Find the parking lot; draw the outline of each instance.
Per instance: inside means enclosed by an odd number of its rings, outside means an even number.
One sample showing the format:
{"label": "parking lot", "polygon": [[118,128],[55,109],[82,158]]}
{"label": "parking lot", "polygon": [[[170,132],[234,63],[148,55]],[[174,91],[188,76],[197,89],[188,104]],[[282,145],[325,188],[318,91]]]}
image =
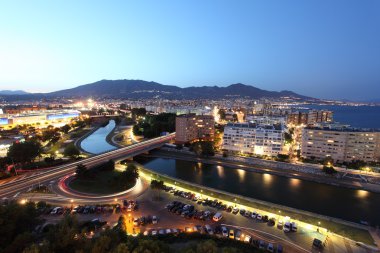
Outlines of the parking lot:
{"label": "parking lot", "polygon": [[[313,249],[312,245],[314,238],[324,238],[317,231],[305,229],[304,227],[298,227],[295,232],[290,220],[277,219],[281,216],[268,217],[253,210],[241,210],[233,206],[228,206],[222,202],[204,198],[195,194],[167,189],[160,192],[161,200],[155,200],[156,191],[148,189],[134,200],[124,203],[123,199],[109,205],[100,205],[78,206],[72,203],[57,214],[46,214],[42,215],[47,219],[47,223],[54,223],[63,218],[61,214],[70,212],[81,221],[99,220],[109,227],[116,226],[121,214],[125,214],[128,222],[127,229],[129,234],[141,234],[149,236],[162,236],[166,234],[189,233],[196,233],[211,234],[218,237],[251,243],[274,252],[280,247],[285,252],[319,252],[317,248]],[[324,252],[370,252],[354,245],[341,238],[334,237],[326,241]],[[221,213],[221,218],[217,221],[212,221],[215,213]],[[289,222],[289,232],[284,230],[286,222]],[[98,230],[103,228],[94,227]]]}

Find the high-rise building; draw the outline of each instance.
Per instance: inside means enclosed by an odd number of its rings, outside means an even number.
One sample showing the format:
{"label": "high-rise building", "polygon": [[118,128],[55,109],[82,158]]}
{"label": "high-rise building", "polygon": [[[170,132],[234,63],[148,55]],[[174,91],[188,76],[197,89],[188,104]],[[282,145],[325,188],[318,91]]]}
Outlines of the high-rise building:
{"label": "high-rise building", "polygon": [[287,124],[294,125],[314,125],[318,123],[321,123],[332,122],[333,118],[333,113],[332,111],[320,110],[312,110],[308,111],[304,111],[306,112],[299,111],[293,112],[287,115]]}
{"label": "high-rise building", "polygon": [[214,116],[208,115],[184,114],[186,115],[181,115],[176,117],[176,143],[181,144],[192,142],[199,140],[213,140],[214,136]]}
{"label": "high-rise building", "polygon": [[223,145],[223,149],[228,151],[237,152],[247,153],[251,154],[262,155],[275,156],[281,153],[284,143],[284,128],[282,124],[265,125],[261,125],[253,123],[229,123],[224,127]]}
{"label": "high-rise building", "polygon": [[304,158],[314,158],[321,161],[327,157],[331,157],[336,162],[349,162],[355,160],[361,160],[367,162],[378,162],[380,158],[380,132],[362,129],[344,128],[304,128],[302,134],[301,153]]}

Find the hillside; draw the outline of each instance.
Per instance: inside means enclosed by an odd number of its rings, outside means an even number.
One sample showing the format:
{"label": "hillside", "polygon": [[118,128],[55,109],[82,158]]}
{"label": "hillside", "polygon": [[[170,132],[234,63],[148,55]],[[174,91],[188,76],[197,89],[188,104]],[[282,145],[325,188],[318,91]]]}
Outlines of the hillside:
{"label": "hillside", "polygon": [[156,98],[179,99],[194,99],[198,98],[207,99],[236,98],[248,98],[252,99],[290,97],[301,99],[312,99],[295,93],[290,91],[269,91],[257,88],[253,86],[237,83],[239,84],[233,84],[226,87],[211,86],[191,87],[182,88],[175,86],[164,85],[154,82],[149,82],[141,80],[102,80],[97,82],[83,85],[70,89],[62,90],[50,93],[44,94],[49,97],[91,97],[114,98],[129,98],[133,99]]}

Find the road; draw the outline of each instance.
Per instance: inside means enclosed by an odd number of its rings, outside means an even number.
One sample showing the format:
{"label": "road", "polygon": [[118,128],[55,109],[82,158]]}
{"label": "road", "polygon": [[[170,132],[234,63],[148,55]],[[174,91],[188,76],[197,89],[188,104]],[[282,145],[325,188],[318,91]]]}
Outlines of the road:
{"label": "road", "polygon": [[78,164],[82,164],[91,167],[102,163],[111,159],[115,160],[128,158],[161,146],[175,137],[175,133],[173,133],[168,135],[134,144],[130,146],[111,151],[85,159],[69,164],[57,167],[47,171],[41,171],[41,173],[32,173],[25,177],[20,177],[16,180],[9,182],[0,185],[0,199],[17,197],[21,192],[26,191],[32,186],[41,184],[48,185],[50,182],[55,181],[61,177],[75,172],[76,167]]}

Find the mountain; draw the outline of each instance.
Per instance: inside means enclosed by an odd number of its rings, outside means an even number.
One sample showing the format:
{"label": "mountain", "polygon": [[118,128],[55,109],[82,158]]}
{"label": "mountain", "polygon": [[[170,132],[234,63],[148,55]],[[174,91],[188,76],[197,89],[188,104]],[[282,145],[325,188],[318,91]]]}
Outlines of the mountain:
{"label": "mountain", "polygon": [[0,95],[25,95],[30,93],[20,90],[0,90]]}
{"label": "mountain", "polygon": [[290,91],[285,90],[280,92],[263,90],[252,86],[239,83],[230,85],[226,87],[213,86],[191,87],[181,88],[176,86],[164,85],[155,82],[151,82],[140,80],[102,80],[97,82],[83,85],[74,88],[43,94],[48,97],[90,97],[113,98],[130,98],[134,99],[155,98],[178,99],[197,99],[195,98],[208,99],[237,98],[248,98],[252,99],[289,97],[297,99],[308,100],[314,100],[312,98],[300,95]]}

